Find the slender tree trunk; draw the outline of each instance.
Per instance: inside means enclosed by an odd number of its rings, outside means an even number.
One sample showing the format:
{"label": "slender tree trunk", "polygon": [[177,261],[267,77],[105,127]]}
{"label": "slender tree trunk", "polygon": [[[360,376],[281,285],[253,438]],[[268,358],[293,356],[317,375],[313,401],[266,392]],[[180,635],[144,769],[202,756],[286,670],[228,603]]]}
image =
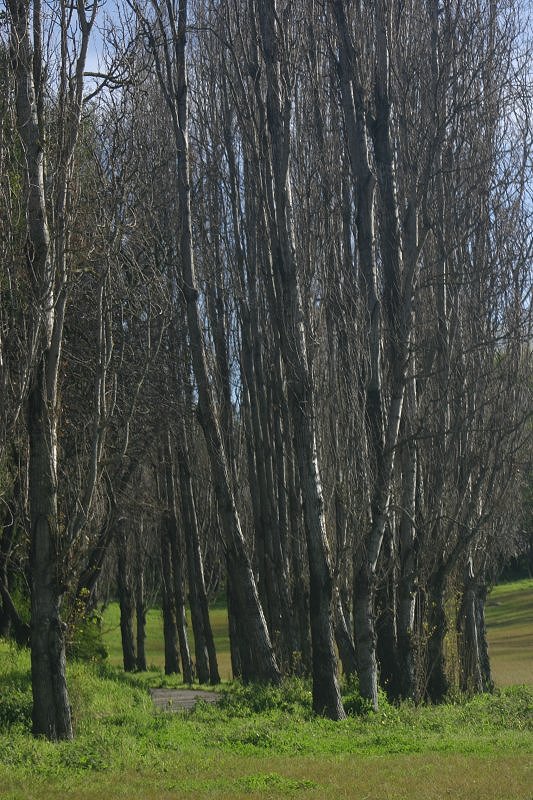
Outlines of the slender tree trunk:
{"label": "slender tree trunk", "polygon": [[371,700],[373,707],[377,709],[377,691],[378,687],[377,674],[376,640],[374,606],[375,602],[375,573],[368,569],[368,564],[364,561],[355,574],[354,581],[354,625],[356,637],[357,670],[362,696]]}
{"label": "slender tree trunk", "polygon": [[397,577],[395,568],[394,545],[392,541],[392,531],[385,537],[388,545],[382,548],[382,558],[385,574],[381,579],[377,594],[377,619],[376,623],[377,647],[377,657],[379,668],[379,678],[380,684],[391,701],[397,699],[400,694],[400,683],[398,651],[397,618],[396,614],[397,604]]}
{"label": "slender tree trunk", "polygon": [[162,605],[165,663],[165,674],[169,675],[180,672],[179,659],[179,645],[176,615],[176,603],[174,591],[174,583],[172,571],[172,550],[168,527],[164,519],[160,522],[161,539],[162,595]]}
{"label": "slender tree trunk", "polygon": [[414,698],[416,690],[415,647],[414,627],[416,600],[416,574],[415,531],[417,463],[416,443],[412,437],[411,415],[416,401],[416,390],[414,377],[409,383],[406,397],[407,401],[404,407],[403,432],[405,439],[401,446],[402,509],[399,528],[400,570],[398,593],[398,653],[400,685],[400,693],[403,698]]}
{"label": "slender tree trunk", "polygon": [[207,642],[210,630],[209,616],[207,615],[208,628],[205,627],[204,607],[207,603],[202,560],[199,541],[197,517],[192,483],[189,466],[189,461],[185,425],[183,420],[178,420],[179,431],[177,451],[177,462],[181,501],[182,515],[186,549],[190,608],[195,647],[195,657],[197,678],[200,683],[218,683],[219,679],[215,653],[214,665],[211,662]]}
{"label": "slender tree trunk", "polygon": [[194,679],[194,670],[188,640],[184,588],[183,561],[183,549],[177,523],[177,514],[173,471],[172,467],[170,446],[167,437],[165,471],[167,507],[164,517],[164,524],[167,530],[167,536],[171,549],[173,586],[176,612],[176,619],[184,682],[192,683]]}
{"label": "slender tree trunk", "polygon": [[146,626],[146,610],[144,586],[144,564],[142,558],[139,559],[138,571],[136,585],[136,645],[137,643],[136,667],[137,671],[146,671],[147,667],[145,650]]}
{"label": "slender tree trunk", "polygon": [[[286,458],[286,472],[287,476],[291,572],[293,577],[292,590],[292,602],[300,647],[301,670],[307,675],[311,674],[312,662],[310,631],[310,623],[308,569],[307,560],[305,556],[305,545],[299,522],[300,492],[294,463],[292,450],[287,447]],[[284,411],[284,430],[290,430],[288,410]]]}
{"label": "slender tree trunk", "polygon": [[134,672],[137,666],[135,647],[134,622],[135,612],[135,600],[131,577],[131,565],[128,558],[130,537],[126,534],[126,520],[122,518],[118,521],[117,548],[117,586],[120,610],[120,624],[124,671],[129,672]]}

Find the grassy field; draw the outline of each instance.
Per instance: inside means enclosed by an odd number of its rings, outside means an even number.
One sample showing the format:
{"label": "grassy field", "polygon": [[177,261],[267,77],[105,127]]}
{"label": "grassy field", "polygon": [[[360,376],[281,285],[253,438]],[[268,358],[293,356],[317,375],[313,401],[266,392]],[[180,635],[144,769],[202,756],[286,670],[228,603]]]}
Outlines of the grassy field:
{"label": "grassy field", "polygon": [[492,671],[497,686],[506,686],[526,683],[533,684],[533,580],[525,580],[520,582],[503,584],[494,588],[489,597],[487,605],[487,624]]}
{"label": "grassy field", "polygon": [[[28,653],[0,643],[0,800],[138,800],[281,798],[352,798],[374,800],[533,800],[533,685],[501,688],[494,695],[460,699],[440,707],[389,706],[382,698],[380,712],[355,715],[340,724],[312,717],[309,686],[294,679],[278,689],[229,685],[222,687],[224,697],[220,708],[201,703],[193,713],[167,714],[153,711],[146,687],[179,681],[164,678],[160,670],[128,677],[115,666],[96,668],[80,663],[69,664],[69,684],[76,727],[76,741],[53,745],[28,734],[31,705]],[[489,627],[496,679],[511,684],[530,679],[527,650],[531,653],[533,581],[499,587],[491,596]],[[106,611],[106,627],[111,661],[119,662],[116,609]],[[157,613],[149,617],[148,661],[161,664]],[[358,698],[354,688],[344,687],[347,708],[357,708]],[[214,609],[216,631],[225,636],[224,610]],[[221,664],[227,663],[227,634],[221,650]]]}

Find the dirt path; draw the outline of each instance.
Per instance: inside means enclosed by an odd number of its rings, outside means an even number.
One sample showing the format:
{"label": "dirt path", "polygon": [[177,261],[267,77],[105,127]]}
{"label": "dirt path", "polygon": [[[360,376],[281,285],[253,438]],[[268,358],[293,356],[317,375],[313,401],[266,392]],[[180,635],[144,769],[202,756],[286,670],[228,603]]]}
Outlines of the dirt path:
{"label": "dirt path", "polygon": [[198,700],[202,700],[209,703],[215,703],[220,699],[221,695],[217,692],[185,689],[174,689],[158,688],[149,690],[154,704],[157,708],[165,711],[174,712],[186,709],[192,709]]}

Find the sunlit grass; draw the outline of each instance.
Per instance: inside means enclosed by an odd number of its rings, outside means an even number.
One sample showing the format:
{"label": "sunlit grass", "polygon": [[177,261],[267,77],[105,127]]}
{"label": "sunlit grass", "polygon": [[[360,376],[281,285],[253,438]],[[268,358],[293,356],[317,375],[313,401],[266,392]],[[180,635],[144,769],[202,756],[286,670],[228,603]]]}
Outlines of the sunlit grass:
{"label": "sunlit grass", "polygon": [[491,664],[494,680],[499,687],[533,682],[533,579],[518,582],[503,584],[494,588],[487,601],[487,622]]}

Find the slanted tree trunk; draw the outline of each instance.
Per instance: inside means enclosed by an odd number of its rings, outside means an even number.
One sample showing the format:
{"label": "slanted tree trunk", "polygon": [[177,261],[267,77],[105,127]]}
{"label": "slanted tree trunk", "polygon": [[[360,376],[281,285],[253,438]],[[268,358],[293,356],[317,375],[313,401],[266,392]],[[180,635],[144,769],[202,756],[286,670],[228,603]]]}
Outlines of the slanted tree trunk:
{"label": "slanted tree trunk", "polygon": [[[186,56],[187,0],[178,0],[177,16],[171,3],[165,4],[169,24],[166,28],[159,3],[155,3],[157,33],[136,2],[132,3],[144,32],[149,40],[153,56],[156,61],[158,78],[170,112],[177,156],[177,184],[179,213],[178,228],[180,232],[180,273],[177,277],[184,293],[192,363],[198,392],[198,417],[204,433],[211,468],[227,562],[232,588],[235,611],[246,630],[249,643],[252,674],[255,680],[278,683],[281,679],[258,594],[232,490],[230,468],[208,372],[199,308],[192,240],[191,217],[191,199],[188,134],[188,106]],[[164,49],[160,59],[160,47]]]}
{"label": "slanted tree trunk", "polygon": [[356,652],[352,636],[345,615],[339,590],[335,588],[333,599],[333,614],[335,638],[343,670],[345,676],[350,677],[356,674],[357,670],[357,661]]}

